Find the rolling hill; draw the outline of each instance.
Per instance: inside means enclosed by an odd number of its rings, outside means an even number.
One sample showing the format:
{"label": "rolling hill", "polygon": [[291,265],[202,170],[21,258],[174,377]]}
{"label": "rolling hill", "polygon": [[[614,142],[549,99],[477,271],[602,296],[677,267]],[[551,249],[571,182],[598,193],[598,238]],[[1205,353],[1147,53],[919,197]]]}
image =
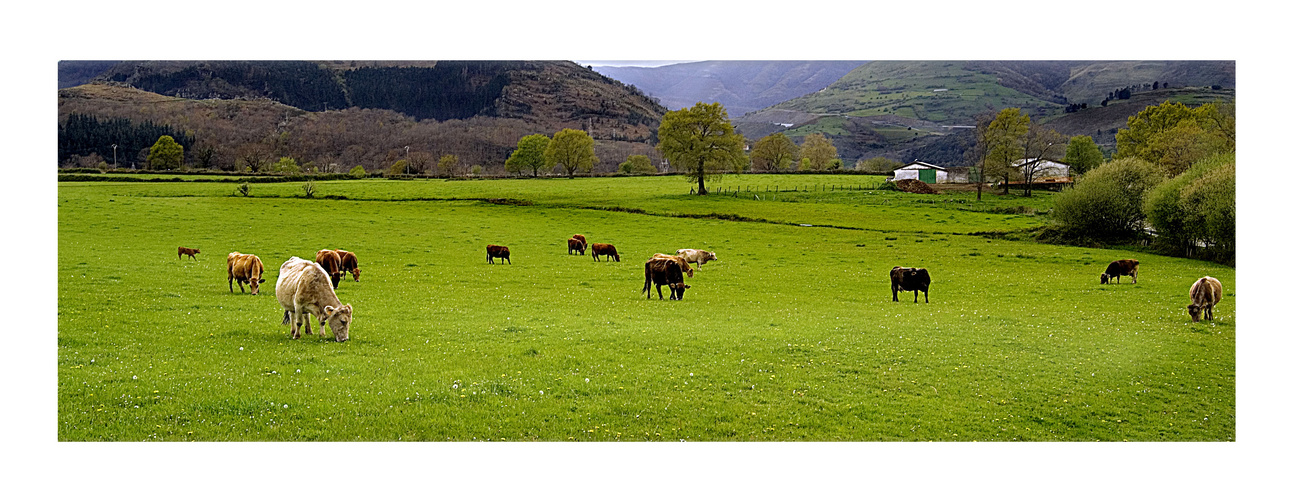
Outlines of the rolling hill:
{"label": "rolling hill", "polygon": [[865,61],[705,61],[652,67],[593,66],[595,71],[625,83],[633,85],[656,98],[670,110],[692,106],[698,102],[718,102],[724,105],[732,118],[822,89],[860,65]]}

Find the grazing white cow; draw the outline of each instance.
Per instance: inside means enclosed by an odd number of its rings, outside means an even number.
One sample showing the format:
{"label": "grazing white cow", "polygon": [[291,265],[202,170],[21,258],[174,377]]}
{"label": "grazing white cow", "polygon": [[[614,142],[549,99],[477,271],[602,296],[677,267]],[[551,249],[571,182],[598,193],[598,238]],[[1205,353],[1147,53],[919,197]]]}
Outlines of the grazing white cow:
{"label": "grazing white cow", "polygon": [[1194,323],[1204,319],[1211,322],[1214,318],[1212,309],[1221,299],[1222,291],[1220,282],[1213,277],[1205,276],[1196,281],[1189,289],[1189,293],[1192,303],[1187,308]]}
{"label": "grazing white cow", "polygon": [[336,341],[341,342],[348,340],[349,327],[352,320],[353,310],[350,304],[342,305],[334,292],[329,274],[319,264],[293,256],[281,266],[275,292],[278,300],[285,310],[283,324],[291,324],[291,338],[299,339],[303,323],[306,334],[310,336],[309,315],[314,314],[319,320],[319,334],[323,335],[326,322],[334,333]]}
{"label": "grazing white cow", "polygon": [[705,262],[714,261],[718,260],[714,252],[695,249],[678,249],[676,255],[683,258],[687,262],[696,264],[699,270]]}

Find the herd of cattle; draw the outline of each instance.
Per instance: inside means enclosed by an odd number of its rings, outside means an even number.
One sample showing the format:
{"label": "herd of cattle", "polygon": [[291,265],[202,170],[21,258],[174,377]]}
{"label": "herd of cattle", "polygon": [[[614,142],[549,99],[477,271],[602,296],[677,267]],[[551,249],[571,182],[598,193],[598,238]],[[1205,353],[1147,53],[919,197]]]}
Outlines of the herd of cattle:
{"label": "herd of cattle", "polygon": [[[303,324],[306,335],[311,335],[309,318],[312,314],[318,319],[321,336],[327,323],[338,342],[347,341],[354,308],[349,304],[342,304],[334,292],[348,272],[357,283],[361,274],[355,253],[339,249],[320,249],[313,262],[294,256],[282,264],[275,287],[276,298],[284,309],[283,324],[290,324],[291,337],[299,340]],[[670,300],[682,300],[685,290],[692,287],[684,283],[684,276],[694,277],[693,263],[699,268],[707,262],[718,260],[714,252],[695,249],[680,249],[673,255],[656,252],[644,265],[645,282],[641,293],[651,297],[651,287],[655,285],[658,299],[664,300],[662,285],[670,289]],[[244,294],[246,283],[252,295],[258,295],[264,267],[257,255],[232,252],[227,255],[228,282],[231,294],[236,281]],[[1190,285],[1189,293],[1192,303],[1186,308],[1193,321],[1213,320],[1213,307],[1221,300],[1222,292],[1221,282],[1206,275]],[[928,304],[931,277],[927,269],[896,266],[890,270],[892,301],[898,301],[898,292],[913,291],[915,304],[920,291]],[[603,255],[608,262],[621,260],[614,245],[601,243],[588,244],[585,236],[576,233],[568,241],[568,254],[585,254],[586,248],[590,248],[595,262]],[[1130,276],[1136,285],[1139,262],[1133,259],[1123,259],[1111,262],[1100,276],[1100,284],[1119,283],[1120,276]],[[487,263],[493,264],[495,259],[511,264],[509,247],[487,244]],[[177,257],[190,256],[194,261],[201,250],[180,246]]]}

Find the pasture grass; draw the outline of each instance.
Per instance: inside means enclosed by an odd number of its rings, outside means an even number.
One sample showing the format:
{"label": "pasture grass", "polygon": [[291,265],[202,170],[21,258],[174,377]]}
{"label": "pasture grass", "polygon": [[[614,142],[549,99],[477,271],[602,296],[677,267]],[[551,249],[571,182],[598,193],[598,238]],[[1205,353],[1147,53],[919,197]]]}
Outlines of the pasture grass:
{"label": "pasture grass", "polygon": [[[1215,264],[1125,251],[1056,246],[988,238],[970,233],[1038,227],[1042,215],[993,213],[994,207],[1048,207],[1050,198],[936,196],[876,191],[778,192],[778,200],[688,196],[682,179],[666,177],[557,180],[425,181],[319,181],[317,196],[338,195],[347,199],[302,199],[297,183],[256,185],[253,198],[231,196],[233,185],[208,183],[60,183],[58,194],[58,434],[60,441],[475,441],[1235,441],[1235,271]],[[321,247],[349,249],[359,255],[363,281],[344,281],[336,293],[356,310],[350,341],[340,344],[318,335],[290,341],[273,289],[279,265],[293,255],[308,258]],[[690,247],[715,251],[720,259],[697,271],[682,302],[642,296],[642,263],[653,253]],[[260,255],[267,268],[261,295],[228,291],[224,257],[230,250]],[[1206,273],[1223,281],[1225,294],[1213,322],[1191,323],[1185,311],[1187,286]],[[892,265],[926,266],[934,276],[929,305],[904,292],[892,303],[887,273]],[[566,254],[565,239],[575,232],[618,247],[620,263]],[[1129,257],[1142,261],[1139,284],[1098,285],[1106,262]],[[483,246],[509,245],[513,264],[486,264]],[[724,185],[775,183],[778,176],[725,177]],[[197,261],[174,256],[180,245],[202,249]],[[820,184],[849,181],[823,175]]]}

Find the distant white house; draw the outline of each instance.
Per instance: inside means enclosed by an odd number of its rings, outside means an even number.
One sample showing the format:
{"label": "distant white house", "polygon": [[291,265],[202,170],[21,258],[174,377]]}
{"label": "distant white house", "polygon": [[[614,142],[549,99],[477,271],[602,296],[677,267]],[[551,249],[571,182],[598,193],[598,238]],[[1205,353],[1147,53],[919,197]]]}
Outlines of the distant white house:
{"label": "distant white house", "polygon": [[1065,178],[1070,176],[1070,165],[1045,159],[1028,158],[1015,161],[1012,165],[1020,168],[1023,177],[1025,175],[1027,168],[1034,168],[1034,179],[1039,180],[1057,178]]}
{"label": "distant white house", "polygon": [[912,179],[917,180],[930,184],[949,182],[948,173],[948,169],[935,165],[918,161],[916,161],[894,170],[894,180]]}

